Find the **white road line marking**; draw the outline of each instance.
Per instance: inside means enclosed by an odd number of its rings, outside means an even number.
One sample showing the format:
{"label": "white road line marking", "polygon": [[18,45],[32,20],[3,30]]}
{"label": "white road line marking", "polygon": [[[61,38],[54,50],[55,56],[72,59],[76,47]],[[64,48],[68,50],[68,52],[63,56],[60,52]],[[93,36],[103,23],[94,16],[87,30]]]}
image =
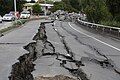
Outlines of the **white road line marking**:
{"label": "white road line marking", "polygon": [[78,32],[91,38],[99,42],[112,48],[118,51],[120,51],[120,49],[111,45],[100,40],[94,37],[82,32],[74,28],[70,23],[71,22],[68,23],[71,28]]}

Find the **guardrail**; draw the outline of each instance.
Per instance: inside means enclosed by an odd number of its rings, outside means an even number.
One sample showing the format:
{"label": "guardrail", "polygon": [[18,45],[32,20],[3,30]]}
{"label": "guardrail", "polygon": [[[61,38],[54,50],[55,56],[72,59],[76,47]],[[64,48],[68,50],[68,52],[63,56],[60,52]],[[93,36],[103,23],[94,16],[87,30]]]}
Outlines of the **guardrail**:
{"label": "guardrail", "polygon": [[77,19],[77,22],[82,25],[87,26],[89,28],[91,28],[95,30],[100,32],[114,35],[118,37],[120,37],[120,28],[116,27],[107,26],[93,23],[88,22],[80,20],[81,19]]}

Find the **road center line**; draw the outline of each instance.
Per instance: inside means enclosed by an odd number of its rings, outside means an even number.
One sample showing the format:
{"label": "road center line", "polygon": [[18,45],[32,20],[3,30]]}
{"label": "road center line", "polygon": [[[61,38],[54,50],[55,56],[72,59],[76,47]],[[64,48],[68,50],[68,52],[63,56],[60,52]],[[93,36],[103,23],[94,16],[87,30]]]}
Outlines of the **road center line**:
{"label": "road center line", "polygon": [[76,29],[69,23],[71,22],[68,23],[71,28],[80,33],[93,39],[99,42],[112,48],[118,51],[120,51],[120,49],[111,45],[100,40],[94,37],[87,34]]}

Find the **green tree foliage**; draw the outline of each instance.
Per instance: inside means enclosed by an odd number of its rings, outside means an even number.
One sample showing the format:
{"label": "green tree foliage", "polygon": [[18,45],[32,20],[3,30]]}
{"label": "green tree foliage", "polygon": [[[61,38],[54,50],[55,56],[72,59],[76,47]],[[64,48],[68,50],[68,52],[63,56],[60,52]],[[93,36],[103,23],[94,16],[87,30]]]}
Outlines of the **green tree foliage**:
{"label": "green tree foliage", "polygon": [[75,4],[71,3],[72,1],[72,0],[71,1],[70,3],[70,0],[62,0],[62,2],[63,2],[65,6],[64,5],[64,10],[68,11],[69,12],[78,12],[77,8],[74,8],[73,5]]}
{"label": "green tree foliage", "polygon": [[111,15],[106,4],[105,0],[62,0],[61,2],[57,2],[54,4],[53,11],[55,11],[59,9],[63,9],[69,11],[70,12],[74,12],[72,11],[76,12],[80,12],[79,11],[83,12],[87,15],[88,21],[92,22],[99,23],[103,20],[106,20],[111,19]]}
{"label": "green tree foliage", "polygon": [[[119,23],[120,23],[120,0],[63,0],[60,2],[58,2],[54,4],[55,6],[53,7],[53,11],[55,11],[59,9],[63,9],[68,11],[70,12],[74,12],[72,11],[76,12],[80,12],[79,11],[86,14],[87,16],[88,21],[96,23],[100,23],[107,24],[113,26],[114,26]],[[111,24],[108,24],[109,23]]]}
{"label": "green tree foliage", "polygon": [[50,4],[53,4],[54,3],[53,0],[42,0],[38,0],[38,3],[45,3],[45,2],[46,1],[46,3]]}
{"label": "green tree foliage", "polygon": [[32,6],[33,12],[35,14],[40,14],[42,11],[41,7],[37,2],[36,4]]}
{"label": "green tree foliage", "polygon": [[108,7],[111,14],[112,14],[113,18],[114,19],[118,21],[120,21],[120,0],[106,0],[106,3]]}
{"label": "green tree foliage", "polygon": [[13,10],[13,0],[0,0],[0,15],[4,15],[5,13],[9,13],[9,11]]}
{"label": "green tree foliage", "polygon": [[101,21],[108,20],[111,18],[111,15],[107,7],[105,2],[103,1],[105,0],[81,0],[81,7],[83,8],[81,8],[84,12],[85,13],[87,14],[87,17],[90,22],[100,23]]}
{"label": "green tree foliage", "polygon": [[69,0],[64,0],[60,2],[55,2],[54,5],[54,7],[52,7],[51,11],[54,12],[57,10],[64,10],[70,12],[74,12],[72,11],[77,12],[77,10],[71,6]]}
{"label": "green tree foliage", "polygon": [[46,3],[51,4],[55,3],[51,0],[46,0]]}
{"label": "green tree foliage", "polygon": [[17,7],[17,11],[21,12],[23,9],[24,5],[26,2],[26,0],[17,0],[16,7]]}
{"label": "green tree foliage", "polygon": [[81,10],[80,1],[78,0],[69,0],[71,6],[77,10],[80,11]]}
{"label": "green tree foliage", "polygon": [[[0,15],[3,15],[10,12],[10,11],[14,11],[14,0],[0,0]],[[17,11],[22,11],[23,5],[26,1],[24,0],[15,0],[17,1],[16,5],[17,7]]]}
{"label": "green tree foliage", "polygon": [[63,2],[55,2],[54,5],[54,7],[52,7],[51,11],[54,12],[57,10],[62,10],[65,5]]}

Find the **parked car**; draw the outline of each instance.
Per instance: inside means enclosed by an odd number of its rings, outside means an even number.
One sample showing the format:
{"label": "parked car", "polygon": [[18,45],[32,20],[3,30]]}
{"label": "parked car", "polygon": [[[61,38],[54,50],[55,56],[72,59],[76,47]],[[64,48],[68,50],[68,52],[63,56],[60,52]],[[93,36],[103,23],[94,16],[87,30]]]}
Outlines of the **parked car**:
{"label": "parked car", "polygon": [[21,12],[20,18],[22,19],[26,19],[30,18],[30,12],[28,11],[25,11]]}
{"label": "parked car", "polygon": [[3,21],[14,21],[16,18],[14,15],[10,14],[5,14],[3,17]]}
{"label": "parked car", "polygon": [[0,23],[2,23],[2,16],[0,14]]}

